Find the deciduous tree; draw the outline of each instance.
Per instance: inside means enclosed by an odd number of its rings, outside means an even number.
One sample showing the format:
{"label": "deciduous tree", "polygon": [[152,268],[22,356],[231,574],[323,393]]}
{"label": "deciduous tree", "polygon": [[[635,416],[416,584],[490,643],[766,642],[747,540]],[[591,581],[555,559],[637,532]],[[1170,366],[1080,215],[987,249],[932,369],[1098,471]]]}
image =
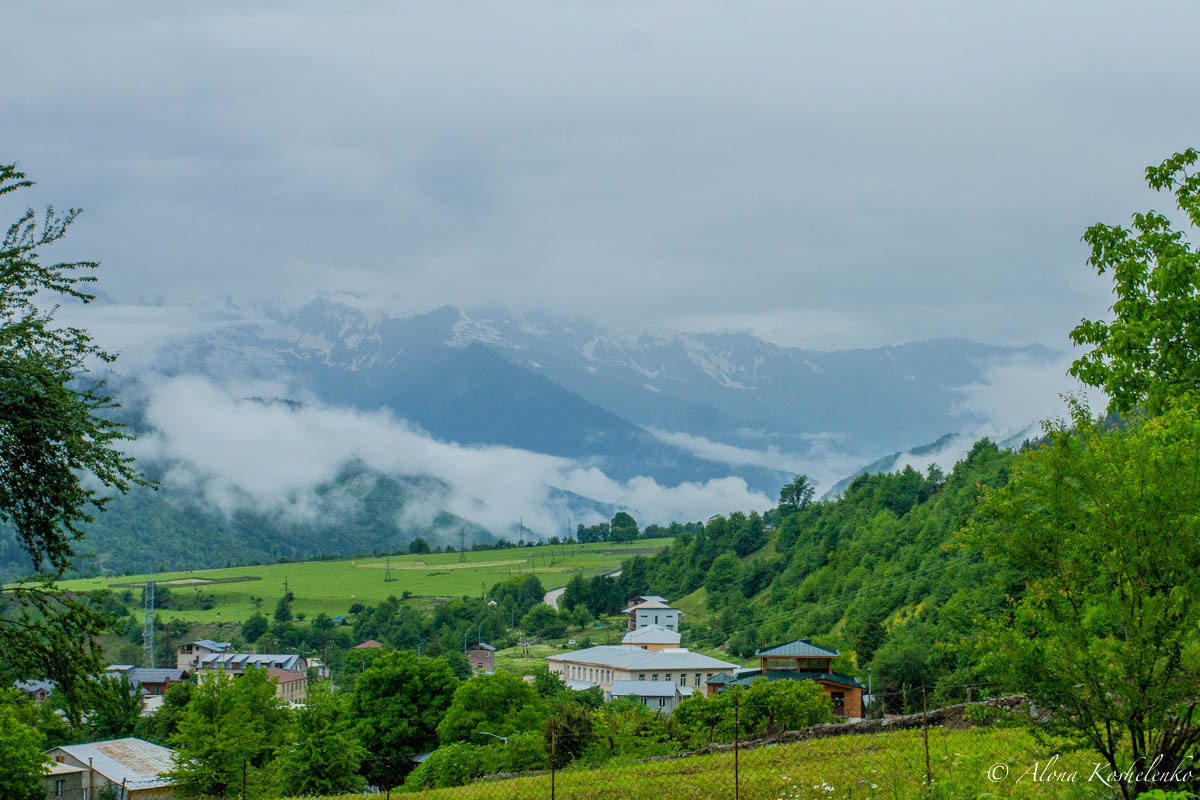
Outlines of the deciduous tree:
{"label": "deciduous tree", "polygon": [[[54,581],[78,557],[76,546],[94,512],[102,510],[113,491],[123,491],[144,480],[120,445],[131,436],[107,415],[116,405],[95,382],[83,383],[91,363],[109,363],[116,358],[96,345],[85,329],[58,325],[44,300],[56,297],[87,303],[94,298],[87,290],[98,263],[85,261],[44,264],[41,251],[61,240],[80,212],[76,208],[60,215],[51,207],[40,217],[30,208],[20,214],[0,242],[0,523],[11,525],[35,575],[29,579],[0,588],[0,654],[10,676],[52,678],[69,698],[78,694],[85,676],[99,671],[99,660],[92,637],[104,627],[104,618],[82,601],[57,591]],[[32,182],[13,164],[0,164],[0,199],[32,186]]]}
{"label": "deciduous tree", "polygon": [[[1112,322],[1084,320],[1070,333],[1076,346],[1094,347],[1074,362],[1069,372],[1087,384],[1104,389],[1116,411],[1127,412],[1142,405],[1153,414],[1163,411],[1171,398],[1200,391],[1200,252],[1163,212],[1135,213],[1129,228],[1099,223],[1089,228],[1082,239],[1092,248],[1088,262],[1099,274],[1112,274],[1115,298]],[[1152,190],[1171,192],[1181,216],[1195,230],[1200,228],[1200,174],[1195,171],[1200,152],[1192,147],[1146,169],[1146,180]]]}

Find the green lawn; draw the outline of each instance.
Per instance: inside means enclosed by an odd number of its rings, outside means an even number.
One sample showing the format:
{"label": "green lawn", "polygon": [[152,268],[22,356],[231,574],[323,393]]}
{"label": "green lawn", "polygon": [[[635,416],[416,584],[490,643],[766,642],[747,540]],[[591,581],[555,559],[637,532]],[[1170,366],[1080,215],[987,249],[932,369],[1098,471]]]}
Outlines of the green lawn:
{"label": "green lawn", "polygon": [[[1037,743],[1021,728],[956,730],[931,729],[929,735],[932,785],[925,784],[925,754],[920,730],[840,737],[744,751],[738,755],[740,800],[807,800],[811,798],[842,798],[858,800],[889,800],[993,798],[1054,798],[1065,800],[1112,797],[1112,793],[1099,781],[1088,781],[1096,757],[1084,752],[1063,752],[1050,771],[1062,773],[1078,770],[1074,779],[1034,780],[1029,771],[1038,763],[1041,778],[1049,778],[1044,767],[1058,749]],[[734,754],[720,754],[590,770],[563,770],[556,777],[556,797],[565,800],[623,800],[629,798],[678,800],[734,797]],[[428,800],[540,800],[550,797],[550,777],[546,775],[500,781],[481,781],[469,786],[421,793]]]}
{"label": "green lawn", "polygon": [[[307,562],[130,576],[63,581],[64,589],[82,591],[110,588],[122,592],[121,584],[135,584],[134,595],[140,600],[140,584],[152,577],[158,586],[167,586],[173,595],[185,599],[199,592],[215,596],[214,608],[160,608],[159,615],[166,621],[178,619],[202,622],[241,621],[259,608],[269,616],[286,587],[296,595],[292,613],[341,615],[356,601],[368,606],[406,591],[419,598],[477,596],[497,582],[513,575],[536,575],[547,589],[565,585],[575,571],[589,576],[614,568],[633,551],[656,549],[666,546],[670,539],[654,539],[623,544],[551,545],[501,550],[467,552],[461,564],[459,552],[337,561]],[[238,582],[212,583],[208,581],[232,578],[253,578]]]}

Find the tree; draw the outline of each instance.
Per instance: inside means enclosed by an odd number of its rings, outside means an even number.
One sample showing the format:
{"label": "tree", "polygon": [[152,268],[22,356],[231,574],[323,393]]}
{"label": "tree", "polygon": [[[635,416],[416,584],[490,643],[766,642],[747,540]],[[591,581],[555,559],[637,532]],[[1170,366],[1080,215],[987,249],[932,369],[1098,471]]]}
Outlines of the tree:
{"label": "tree", "polygon": [[279,790],[285,795],[304,796],[338,794],[362,791],[366,781],[357,773],[367,753],[355,735],[347,696],[334,696],[327,682],[318,682],[310,688],[304,704],[293,713],[293,724],[285,744],[279,751],[278,772]]}
{"label": "tree", "polygon": [[815,487],[809,481],[806,475],[797,475],[792,482],[786,485],[780,490],[779,509],[785,514],[792,513],[805,509],[812,503],[815,493]]}
{"label": "tree", "polygon": [[528,633],[547,638],[558,638],[564,635],[566,628],[566,621],[549,606],[543,603],[539,603],[531,608],[521,620],[522,628]]}
{"label": "tree", "polygon": [[424,538],[416,537],[409,545],[408,549],[410,554],[426,554],[430,553],[430,546]]}
{"label": "tree", "polygon": [[244,641],[251,644],[255,642],[268,630],[269,624],[267,618],[258,611],[244,622],[241,628],[241,635]]}
{"label": "tree", "polygon": [[581,755],[592,740],[594,727],[591,711],[579,703],[567,702],[549,719],[545,727],[546,750],[553,755],[554,768],[560,769]]}
{"label": "tree", "polygon": [[[10,525],[35,574],[28,579],[0,588],[0,651],[14,676],[51,678],[69,698],[78,694],[86,675],[98,673],[100,664],[94,638],[105,626],[105,618],[83,600],[59,592],[54,582],[78,557],[75,546],[96,511],[102,511],[112,493],[146,482],[120,446],[132,437],[107,416],[117,405],[102,392],[102,384],[84,384],[88,362],[111,363],[116,357],[100,349],[83,328],[56,326],[53,312],[40,306],[47,298],[64,297],[87,304],[94,297],[85,290],[99,264],[89,261],[42,264],[39,251],[62,239],[80,211],[57,214],[51,206],[40,220],[32,209],[25,210],[0,241],[0,523]],[[34,185],[14,164],[0,164],[0,198]]]}
{"label": "tree", "polygon": [[[1134,417],[1125,431],[1095,425],[1084,406],[1073,407],[1073,427],[1046,425],[1046,443],[1018,457],[1008,486],[987,492],[966,535],[993,560],[1013,564],[1025,582],[1024,594],[1007,615],[988,630],[985,663],[1003,683],[1025,693],[1033,704],[1050,712],[1040,727],[1076,738],[1101,754],[1115,774],[1131,764],[1140,768],[1157,762],[1163,772],[1192,769],[1190,752],[1200,740],[1196,687],[1200,682],[1200,483],[1200,416],[1194,399],[1177,402],[1158,417]],[[1154,783],[1123,774],[1115,779],[1128,799],[1152,788],[1173,789],[1170,778]]]}
{"label": "tree", "polygon": [[139,720],[142,709],[140,695],[127,676],[109,673],[103,675],[89,683],[85,701],[88,708],[87,723],[95,740],[123,738],[132,735]]}
{"label": "tree", "polygon": [[37,731],[23,720],[17,706],[20,701],[15,690],[0,690],[0,786],[6,799],[21,800],[42,800],[45,796],[40,777],[48,771],[49,761],[41,751],[43,743]]}
{"label": "tree", "polygon": [[[1195,249],[1165,214],[1151,211],[1134,214],[1130,229],[1098,223],[1087,229],[1082,239],[1092,248],[1088,263],[1101,275],[1111,271],[1114,282],[1114,319],[1110,322],[1084,320],[1069,334],[1075,345],[1095,347],[1073,363],[1069,372],[1087,385],[1100,387],[1109,395],[1112,409],[1125,413],[1142,405],[1153,414],[1166,409],[1169,399],[1200,390],[1200,250]],[[1200,228],[1200,173],[1187,171],[1200,159],[1197,149],[1190,148],[1146,169],[1147,184],[1156,191],[1172,191],[1179,210],[1193,228]]]}
{"label": "tree", "polygon": [[538,729],[545,716],[546,708],[534,688],[519,677],[507,672],[497,672],[490,675],[481,675],[461,684],[455,692],[449,708],[437,728],[438,737],[442,744],[473,741],[481,744],[485,738],[479,731],[501,736],[518,732]]}
{"label": "tree", "polygon": [[280,744],[285,733],[286,713],[275,694],[275,685],[263,670],[251,667],[240,677],[234,679],[221,673],[205,679],[197,687],[173,739],[175,768],[170,774],[177,794],[186,797],[225,797],[241,790],[245,761],[250,789],[256,797],[266,791],[271,781],[265,769]]}
{"label": "tree", "polygon": [[[358,738],[373,756],[394,759],[432,750],[438,743],[437,726],[446,712],[460,683],[444,659],[419,657],[411,651],[394,651],[380,655],[356,680],[351,710],[357,724]],[[382,785],[389,776],[387,761],[373,761],[366,774],[373,784]]]}
{"label": "tree", "polygon": [[289,622],[292,618],[291,606],[287,596],[282,596],[278,602],[274,614],[274,618],[277,623],[282,623]]}
{"label": "tree", "polygon": [[586,604],[588,597],[588,583],[581,574],[577,573],[571,577],[566,586],[560,599],[560,606],[568,610],[572,610],[577,606]]}
{"label": "tree", "polygon": [[636,521],[631,515],[624,511],[620,511],[615,514],[610,524],[609,533],[609,539],[612,541],[623,542],[633,541],[637,539],[638,533],[638,527]]}

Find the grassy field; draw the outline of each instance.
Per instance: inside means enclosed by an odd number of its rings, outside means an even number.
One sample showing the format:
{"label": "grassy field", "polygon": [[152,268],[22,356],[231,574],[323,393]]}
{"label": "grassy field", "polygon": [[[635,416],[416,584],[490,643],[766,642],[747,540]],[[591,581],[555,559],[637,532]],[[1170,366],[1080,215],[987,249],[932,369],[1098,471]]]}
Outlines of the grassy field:
{"label": "grassy field", "polygon": [[[1046,764],[1057,750],[1036,743],[1026,730],[1010,729],[933,730],[929,732],[932,785],[925,784],[925,757],[920,730],[849,736],[744,751],[738,755],[740,800],[807,800],[811,798],[842,798],[858,800],[885,800],[993,798],[1054,798],[1064,800],[1112,797],[1112,792],[1097,780],[1088,781],[1095,757],[1083,752],[1063,752],[1048,770],[1057,773],[1079,772],[1074,779],[1049,780]],[[556,798],[565,800],[621,800],[628,798],[684,800],[734,797],[734,754],[722,754],[590,770],[563,770],[556,777]],[[421,793],[428,800],[540,800],[550,797],[550,777],[546,775],[500,781],[481,781],[469,786]],[[1041,779],[1036,781],[1029,772],[1037,762]]]}
{"label": "grassy field", "polygon": [[192,606],[190,598],[198,593],[213,595],[213,608],[161,608],[159,614],[166,621],[178,619],[202,622],[242,620],[259,610],[270,615],[286,587],[296,595],[292,613],[342,615],[356,602],[371,606],[391,595],[399,597],[406,591],[419,598],[475,596],[511,575],[536,575],[547,589],[564,586],[574,572],[589,576],[615,568],[634,552],[658,549],[670,543],[668,538],[621,544],[553,545],[499,550],[417,555],[337,561],[306,562],[119,577],[64,581],[61,585],[68,590],[85,591],[110,588],[118,592],[131,587],[140,602],[140,587],[149,578]]}

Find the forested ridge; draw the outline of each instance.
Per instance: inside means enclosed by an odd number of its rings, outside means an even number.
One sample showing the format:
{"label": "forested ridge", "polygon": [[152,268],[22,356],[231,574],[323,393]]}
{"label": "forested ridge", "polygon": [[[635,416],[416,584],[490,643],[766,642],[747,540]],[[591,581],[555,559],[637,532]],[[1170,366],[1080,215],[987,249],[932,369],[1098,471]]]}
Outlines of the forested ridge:
{"label": "forested ridge", "polygon": [[947,474],[932,466],[924,474],[910,467],[896,473],[858,476],[837,500],[780,507],[763,517],[735,513],[683,531],[668,550],[626,562],[622,584],[663,595],[684,607],[684,644],[693,647],[722,647],[742,657],[751,656],[758,647],[804,637],[843,651],[836,669],[861,677],[866,683],[870,667],[876,689],[883,689],[893,706],[902,706],[905,691],[919,686],[922,672],[939,702],[965,696],[968,688],[987,688],[972,645],[978,617],[1000,613],[1019,592],[1020,579],[1000,563],[987,563],[977,549],[960,548],[956,532],[965,526],[983,486],[998,487],[1007,483],[1015,455],[984,438]]}

